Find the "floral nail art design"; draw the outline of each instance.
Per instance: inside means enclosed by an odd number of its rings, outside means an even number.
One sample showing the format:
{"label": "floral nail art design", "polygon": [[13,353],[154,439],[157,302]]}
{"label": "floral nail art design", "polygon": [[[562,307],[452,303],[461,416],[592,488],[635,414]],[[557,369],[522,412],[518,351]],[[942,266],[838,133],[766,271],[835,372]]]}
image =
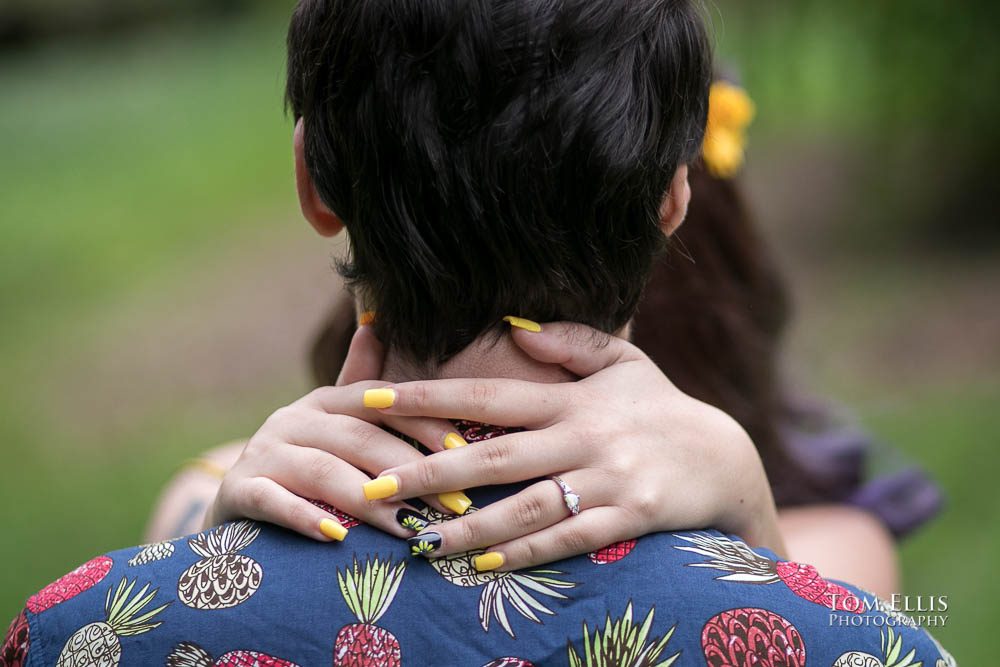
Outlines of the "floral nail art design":
{"label": "floral nail art design", "polygon": [[418,532],[427,527],[429,523],[423,515],[416,511],[407,508],[403,508],[397,511],[396,516],[397,522],[404,528]]}
{"label": "floral nail art design", "polygon": [[407,541],[410,548],[411,555],[415,556],[430,554],[440,548],[442,542],[442,538],[440,534],[432,531],[432,532],[423,533],[410,538]]}

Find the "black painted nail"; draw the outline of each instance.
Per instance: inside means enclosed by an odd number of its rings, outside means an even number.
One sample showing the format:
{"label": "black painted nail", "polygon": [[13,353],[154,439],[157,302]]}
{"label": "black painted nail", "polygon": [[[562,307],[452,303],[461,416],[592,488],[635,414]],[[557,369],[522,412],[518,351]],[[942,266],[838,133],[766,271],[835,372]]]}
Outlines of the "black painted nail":
{"label": "black painted nail", "polygon": [[414,510],[407,508],[400,508],[396,514],[396,520],[404,528],[418,532],[426,528],[429,524],[428,520],[420,513]]}
{"label": "black painted nail", "polygon": [[435,552],[441,545],[442,539],[441,535],[435,532],[426,532],[407,539],[411,554],[414,556],[425,555]]}

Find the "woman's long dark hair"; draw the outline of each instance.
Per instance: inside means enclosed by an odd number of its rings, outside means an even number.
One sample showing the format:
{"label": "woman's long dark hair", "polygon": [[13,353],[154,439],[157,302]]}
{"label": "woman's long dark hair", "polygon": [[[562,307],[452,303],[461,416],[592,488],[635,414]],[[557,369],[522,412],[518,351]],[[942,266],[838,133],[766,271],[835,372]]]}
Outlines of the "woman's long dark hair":
{"label": "woman's long dark hair", "polygon": [[793,461],[783,440],[783,430],[792,411],[781,377],[780,361],[783,336],[791,317],[790,298],[783,276],[756,227],[736,182],[730,179],[715,178],[699,165],[690,171],[692,198],[686,223],[677,231],[667,254],[658,261],[632,324],[632,339],[683,392],[723,410],[741,424],[756,444],[768,473],[777,502],[783,506],[828,500],[832,491]]}
{"label": "woman's long dark hair", "polygon": [[[739,422],[752,438],[761,455],[779,505],[790,505],[829,500],[832,492],[790,458],[782,436],[782,425],[792,412],[782,384],[779,361],[784,332],[790,319],[790,300],[783,276],[755,227],[735,181],[713,177],[700,165],[690,171],[692,198],[686,222],[675,235],[668,252],[658,260],[633,322],[632,341],[655,361],[665,374],[685,393],[721,409]],[[335,383],[355,327],[352,301],[344,299],[334,309],[312,348],[311,363],[316,382],[323,384]]]}

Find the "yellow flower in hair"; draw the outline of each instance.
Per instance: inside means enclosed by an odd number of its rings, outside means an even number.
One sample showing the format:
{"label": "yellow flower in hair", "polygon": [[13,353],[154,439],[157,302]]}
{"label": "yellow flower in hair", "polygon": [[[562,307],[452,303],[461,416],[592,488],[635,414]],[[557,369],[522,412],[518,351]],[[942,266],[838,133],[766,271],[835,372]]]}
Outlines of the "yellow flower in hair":
{"label": "yellow flower in hair", "polygon": [[718,129],[706,134],[702,151],[703,160],[710,173],[719,178],[729,178],[734,177],[744,163],[744,139],[734,132],[727,129]]}
{"label": "yellow flower in hair", "polygon": [[743,89],[730,83],[721,81],[713,84],[710,91],[708,120],[702,154],[706,167],[711,174],[720,178],[732,178],[743,165],[746,142],[746,131],[756,112],[754,103]]}

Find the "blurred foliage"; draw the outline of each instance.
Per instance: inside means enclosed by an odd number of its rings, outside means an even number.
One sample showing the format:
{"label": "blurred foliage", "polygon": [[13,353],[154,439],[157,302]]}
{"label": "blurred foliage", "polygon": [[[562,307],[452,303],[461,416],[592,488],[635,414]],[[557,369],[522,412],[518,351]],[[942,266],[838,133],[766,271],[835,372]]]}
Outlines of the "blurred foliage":
{"label": "blurred foliage", "polygon": [[848,168],[858,171],[858,206],[846,209],[836,240],[847,247],[923,244],[962,250],[996,248],[1000,238],[993,198],[1000,175],[1000,127],[995,118],[1000,101],[1000,42],[994,33],[1000,22],[1000,3],[972,0],[944,3],[934,0],[841,1],[719,0],[711,14],[717,32],[722,60],[734,62],[762,110],[754,131],[761,143],[812,135],[817,142],[836,140],[839,149],[854,153]]}
{"label": "blurred foliage", "polygon": [[295,215],[289,142],[291,129],[282,112],[284,30],[288,15],[282,12],[190,23],[168,23],[108,40],[56,40],[2,55],[0,72],[0,228],[4,241],[0,255],[0,352],[4,381],[0,386],[0,523],[5,533],[0,546],[0,616],[8,616],[26,595],[86,556],[138,541],[158,489],[179,464],[202,448],[251,431],[278,402],[293,394],[287,384],[251,388],[225,406],[185,404],[178,396],[162,404],[156,414],[131,416],[125,428],[75,423],[53,397],[65,391],[84,400],[88,386],[63,387],[67,372],[95,339],[116,339],[101,315],[110,305],[131,298],[150,301],[153,314],[164,290],[198,291],[186,284],[188,266],[210,263],[233,238],[256,235]]}
{"label": "blurred foliage", "polygon": [[160,20],[171,20],[185,16],[201,19],[244,11],[256,5],[264,5],[263,0],[5,0],[0,6],[0,48],[22,46],[43,40],[97,33],[115,33]]}

